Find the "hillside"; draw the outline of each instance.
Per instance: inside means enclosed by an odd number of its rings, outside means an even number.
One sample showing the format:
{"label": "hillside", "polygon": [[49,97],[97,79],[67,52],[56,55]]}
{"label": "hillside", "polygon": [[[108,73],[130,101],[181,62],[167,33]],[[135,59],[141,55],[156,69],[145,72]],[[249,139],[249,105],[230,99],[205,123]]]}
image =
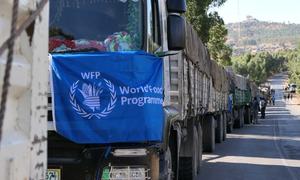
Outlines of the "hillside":
{"label": "hillside", "polygon": [[251,52],[253,53],[263,51],[274,52],[280,50],[288,49],[292,49],[296,48],[300,41],[300,24],[290,24],[282,23],[268,22],[260,21],[248,15],[247,20],[237,23],[231,23],[226,25],[228,29],[228,38],[227,43],[232,47],[234,51],[234,55],[238,55],[247,52]]}

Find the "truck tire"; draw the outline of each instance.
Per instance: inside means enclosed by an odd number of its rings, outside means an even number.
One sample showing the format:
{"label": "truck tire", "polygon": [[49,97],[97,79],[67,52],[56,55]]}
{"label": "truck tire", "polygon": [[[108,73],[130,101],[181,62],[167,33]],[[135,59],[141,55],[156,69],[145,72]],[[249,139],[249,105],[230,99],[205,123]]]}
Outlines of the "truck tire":
{"label": "truck tire", "polygon": [[198,138],[199,136],[198,141],[198,148],[199,146],[198,153],[199,151],[198,156],[198,173],[200,173],[201,164],[202,160],[203,148],[203,142],[202,138],[203,138],[202,128],[200,123],[198,123],[198,136],[199,134]]}
{"label": "truck tire", "polygon": [[180,157],[179,166],[180,167],[179,170],[179,180],[193,180],[192,163],[192,158],[190,157]]}
{"label": "truck tire", "polygon": [[216,129],[216,133],[215,138],[216,143],[221,143],[223,139],[223,118],[222,114],[218,115],[217,114],[216,121],[217,125]]}
{"label": "truck tire", "polygon": [[252,112],[251,108],[250,111],[250,124],[253,124],[254,122],[254,112]]}
{"label": "truck tire", "polygon": [[239,117],[240,111],[239,113],[240,109],[235,109],[233,113],[233,124],[234,128],[241,128],[240,123],[240,115]]}
{"label": "truck tire", "polygon": [[206,152],[213,152],[215,148],[215,121],[213,116],[208,116],[207,118],[203,120],[202,128],[203,132],[203,151]]}
{"label": "truck tire", "polygon": [[244,113],[242,108],[239,108],[237,111],[237,118],[235,120],[234,127],[237,128],[242,128],[244,124]]}
{"label": "truck tire", "polygon": [[232,117],[231,113],[230,115],[227,116],[227,133],[232,133],[233,132],[234,120]]}
{"label": "truck tire", "polygon": [[251,112],[250,114],[251,110],[250,112],[250,107],[246,107],[245,109],[244,116],[244,120],[245,124],[251,124]]}
{"label": "truck tire", "polygon": [[179,180],[196,180],[198,172],[198,160],[199,145],[197,128],[194,125],[193,130],[193,138],[194,142],[191,148],[192,148],[192,157],[180,157],[179,164]]}
{"label": "truck tire", "polygon": [[160,176],[159,180],[173,180],[174,176],[174,172],[172,166],[172,157],[171,152],[169,147],[168,146],[166,153],[165,151],[160,160],[160,173],[159,178]]}
{"label": "truck tire", "polygon": [[244,127],[245,121],[245,117],[244,119],[245,115],[245,111],[243,107],[241,110],[240,108],[240,118],[241,122],[240,120],[241,126],[241,128]]}
{"label": "truck tire", "polygon": [[233,131],[233,122],[227,126],[227,133],[232,133]]}
{"label": "truck tire", "polygon": [[227,114],[225,111],[223,114],[223,141],[225,141],[227,136]]}

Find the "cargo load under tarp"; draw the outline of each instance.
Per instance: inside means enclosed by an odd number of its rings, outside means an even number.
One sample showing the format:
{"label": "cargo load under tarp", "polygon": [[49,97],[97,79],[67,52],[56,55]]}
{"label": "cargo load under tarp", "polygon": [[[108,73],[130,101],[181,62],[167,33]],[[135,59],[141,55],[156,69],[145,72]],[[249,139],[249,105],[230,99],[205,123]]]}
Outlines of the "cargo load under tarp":
{"label": "cargo load under tarp", "polygon": [[209,77],[210,73],[210,64],[211,62],[208,53],[207,49],[202,42],[197,33],[189,23],[187,23],[186,30],[186,47],[185,52],[188,57],[189,58],[196,64],[197,64],[200,71],[205,72]]}
{"label": "cargo load under tarp", "polygon": [[224,68],[222,68],[222,80],[223,78],[222,83],[222,92],[229,92],[230,83],[229,80],[229,76]]}
{"label": "cargo load under tarp", "polygon": [[247,78],[246,78],[241,75],[239,75],[235,74],[234,79],[236,87],[240,89],[241,90],[245,90],[249,89],[247,87]]}
{"label": "cargo load under tarp", "polygon": [[96,143],[98,144],[144,142],[161,142],[164,122],[163,117],[163,101],[162,74],[163,72],[161,59],[143,52],[117,52],[115,53],[84,53],[62,54],[53,54],[51,57],[51,71],[52,75],[51,82],[54,124],[57,132],[68,139],[78,143]]}
{"label": "cargo load under tarp", "polygon": [[251,94],[252,97],[255,97],[259,95],[259,91],[258,88],[254,82],[250,82]]}
{"label": "cargo load under tarp", "polygon": [[241,75],[235,74],[233,71],[232,67],[227,67],[226,69],[227,73],[228,71],[229,77],[234,84],[231,84],[235,86],[235,88],[237,88],[241,90],[247,90],[248,88],[247,84],[249,80],[245,77]]}
{"label": "cargo load under tarp", "polygon": [[223,75],[222,72],[222,68],[216,63],[218,62],[212,61],[211,60],[210,72],[213,79],[213,85],[216,90],[220,92],[221,90],[222,92],[222,81],[224,80],[222,76]]}
{"label": "cargo load under tarp", "polygon": [[226,92],[228,92],[229,88],[228,77],[227,73],[223,67],[217,64],[217,62],[212,60],[211,63],[211,67],[210,72],[213,79],[213,83],[214,87],[217,91],[225,93]]}

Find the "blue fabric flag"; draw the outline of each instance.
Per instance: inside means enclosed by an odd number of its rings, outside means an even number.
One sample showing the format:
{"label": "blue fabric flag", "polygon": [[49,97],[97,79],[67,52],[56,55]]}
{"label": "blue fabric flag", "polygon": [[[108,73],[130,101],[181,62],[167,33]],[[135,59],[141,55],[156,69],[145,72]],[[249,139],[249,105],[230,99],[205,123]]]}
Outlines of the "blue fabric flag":
{"label": "blue fabric flag", "polygon": [[119,143],[162,142],[164,120],[163,113],[163,93],[162,80],[163,68],[161,59],[152,55],[141,52],[114,52],[102,53],[87,53],[55,54],[51,55],[51,79],[54,125],[57,132],[68,139],[78,143],[95,143],[100,144]]}

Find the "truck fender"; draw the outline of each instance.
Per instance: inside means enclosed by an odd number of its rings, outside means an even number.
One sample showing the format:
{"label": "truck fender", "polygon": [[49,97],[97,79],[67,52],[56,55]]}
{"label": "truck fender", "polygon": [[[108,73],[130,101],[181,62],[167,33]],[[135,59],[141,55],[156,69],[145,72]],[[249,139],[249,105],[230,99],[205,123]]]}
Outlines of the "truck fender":
{"label": "truck fender", "polygon": [[163,134],[163,143],[162,147],[161,147],[163,151],[166,151],[168,147],[170,141],[170,137],[176,136],[177,140],[177,146],[180,141],[178,141],[179,137],[181,137],[181,127],[179,121],[179,113],[177,109],[171,106],[166,106],[165,108],[164,106],[164,111],[165,117],[164,122],[165,122]]}

